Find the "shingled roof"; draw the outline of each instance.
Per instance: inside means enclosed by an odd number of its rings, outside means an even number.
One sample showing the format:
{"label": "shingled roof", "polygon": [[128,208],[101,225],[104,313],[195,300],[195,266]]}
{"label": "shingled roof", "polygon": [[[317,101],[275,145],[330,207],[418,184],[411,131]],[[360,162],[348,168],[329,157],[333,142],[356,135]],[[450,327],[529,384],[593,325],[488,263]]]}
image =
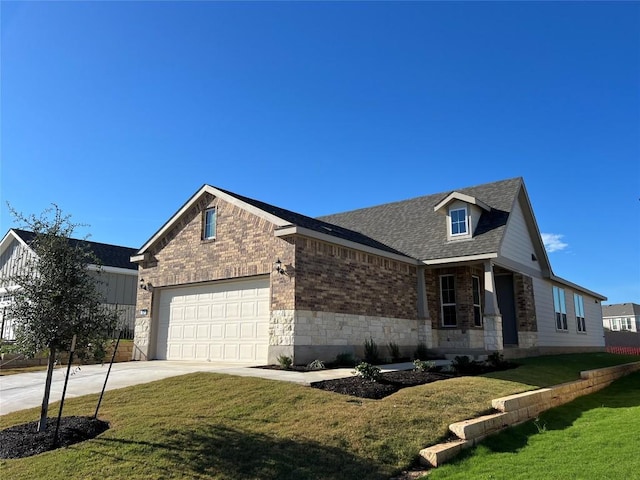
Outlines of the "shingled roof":
{"label": "shingled roof", "polygon": [[603,317],[609,317],[640,316],[640,305],[633,303],[624,303],[620,304],[602,305]]}
{"label": "shingled roof", "polygon": [[[70,239],[72,245],[82,244],[87,245],[89,249],[98,259],[103,267],[111,267],[128,269],[133,270],[137,270],[138,266],[130,261],[131,256],[135,254],[138,249],[84,240]],[[28,245],[32,243],[36,236],[34,232],[18,229],[11,229],[15,234]]]}
{"label": "shingled roof", "polygon": [[520,177],[507,180],[459,189],[454,191],[474,197],[491,207],[491,211],[483,212],[475,231],[473,239],[468,241],[447,241],[446,216],[434,211],[434,207],[451,193],[451,191],[419,197],[412,199],[341,213],[319,217],[319,220],[358,232],[406,255],[422,261],[492,253],[498,252],[509,215],[523,184]]}
{"label": "shingled roof", "polygon": [[350,241],[381,250],[396,254],[404,255],[397,250],[353,229],[347,228],[318,219],[310,217],[278,207],[216,187],[214,188],[263,211],[271,214],[296,226],[306,228],[324,234]]}

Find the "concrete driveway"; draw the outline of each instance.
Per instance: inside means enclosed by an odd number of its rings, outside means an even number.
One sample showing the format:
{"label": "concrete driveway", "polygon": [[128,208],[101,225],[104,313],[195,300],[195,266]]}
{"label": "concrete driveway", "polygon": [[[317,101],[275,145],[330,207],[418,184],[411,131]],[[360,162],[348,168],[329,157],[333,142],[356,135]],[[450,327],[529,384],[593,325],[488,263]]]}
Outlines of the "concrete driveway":
{"label": "concrete driveway", "polygon": [[[134,361],[113,364],[107,383],[106,389],[111,390],[195,372],[214,372],[242,376],[249,376],[307,384],[322,380],[352,376],[353,368],[325,370],[310,372],[301,372],[251,368],[251,364],[177,362],[173,361],[156,360],[154,361]],[[0,415],[41,405],[46,377],[46,371],[39,371],[0,377]],[[98,393],[102,390],[109,367],[105,365],[84,365],[79,368],[72,367],[67,388],[66,399],[94,393]],[[50,402],[55,402],[61,399],[67,368],[64,366],[54,369],[50,398]],[[387,365],[383,370],[407,369],[407,364]]]}

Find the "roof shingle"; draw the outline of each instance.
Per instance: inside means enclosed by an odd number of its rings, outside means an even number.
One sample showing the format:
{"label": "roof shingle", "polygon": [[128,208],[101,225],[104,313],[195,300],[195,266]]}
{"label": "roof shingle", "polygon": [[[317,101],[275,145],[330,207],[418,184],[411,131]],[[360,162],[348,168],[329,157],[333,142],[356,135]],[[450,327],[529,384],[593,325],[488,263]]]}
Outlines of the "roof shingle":
{"label": "roof shingle", "polygon": [[[102,266],[137,270],[138,266],[130,261],[131,256],[137,252],[138,249],[84,240],[70,239],[72,245],[84,244],[88,246],[89,250],[100,260]],[[28,246],[34,240],[36,236],[34,232],[18,229],[12,229]]]}

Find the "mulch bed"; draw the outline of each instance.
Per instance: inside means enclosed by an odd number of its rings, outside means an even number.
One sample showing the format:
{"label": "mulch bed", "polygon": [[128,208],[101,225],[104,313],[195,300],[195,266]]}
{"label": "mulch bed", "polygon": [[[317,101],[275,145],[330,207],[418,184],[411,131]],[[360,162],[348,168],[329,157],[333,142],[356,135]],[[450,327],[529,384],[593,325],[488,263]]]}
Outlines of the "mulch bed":
{"label": "mulch bed", "polygon": [[57,444],[54,440],[57,418],[47,418],[47,429],[43,432],[37,432],[38,422],[31,422],[11,427],[0,431],[0,459],[24,458],[62,447],[66,447],[93,438],[107,430],[110,426],[107,422],[90,417],[70,416],[61,418]]}
{"label": "mulch bed", "polygon": [[349,377],[338,379],[328,380],[312,383],[311,387],[333,392],[362,398],[373,399],[381,399],[394,393],[403,388],[412,387],[450,378],[458,376],[454,374],[435,372],[427,372],[412,370],[384,372],[377,381],[366,380],[356,375]]}

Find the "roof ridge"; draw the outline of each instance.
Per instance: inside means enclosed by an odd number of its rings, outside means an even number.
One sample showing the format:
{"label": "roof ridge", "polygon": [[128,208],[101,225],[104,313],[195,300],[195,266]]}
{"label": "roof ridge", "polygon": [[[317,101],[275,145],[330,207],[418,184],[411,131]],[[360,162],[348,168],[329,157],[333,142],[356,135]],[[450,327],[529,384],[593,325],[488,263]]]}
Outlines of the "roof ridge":
{"label": "roof ridge", "polygon": [[352,210],[349,210],[327,214],[316,217],[318,219],[351,213],[363,211],[376,208],[390,206],[425,199],[431,197],[440,197],[444,198],[454,192],[461,192],[491,185],[497,185],[515,181],[517,180],[523,183],[523,177],[519,176],[520,177],[514,177],[507,179],[484,183],[451,190],[412,197],[405,199],[382,203],[373,206],[357,208]]}

